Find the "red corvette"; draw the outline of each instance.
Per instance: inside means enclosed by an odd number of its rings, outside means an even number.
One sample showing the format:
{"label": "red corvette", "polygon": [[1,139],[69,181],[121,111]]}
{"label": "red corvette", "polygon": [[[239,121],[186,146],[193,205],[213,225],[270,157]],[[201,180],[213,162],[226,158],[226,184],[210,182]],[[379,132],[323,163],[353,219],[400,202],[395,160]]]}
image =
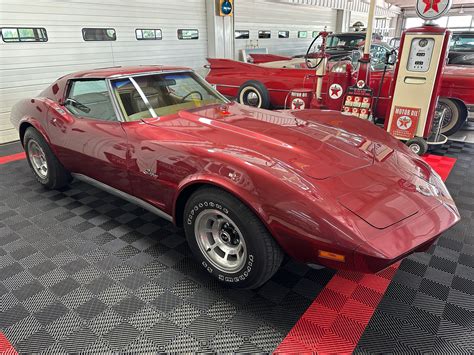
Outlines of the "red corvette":
{"label": "red corvette", "polygon": [[76,73],[60,78],[37,97],[19,102],[12,111],[12,122],[17,128],[30,165],[38,182],[49,188],[60,188],[74,178],[87,182],[139,205],[183,227],[190,246],[203,268],[221,281],[248,288],[259,287],[276,272],[285,253],[302,262],[320,264],[335,268],[372,272],[380,270],[409,254],[427,247],[460,218],[455,205],[440,177],[426,164],[399,142],[374,125],[333,112],[304,111],[280,113],[231,103],[193,72],[184,68],[154,66],[100,69]]}
{"label": "red corvette", "polygon": [[[271,57],[273,61],[268,62],[268,55],[253,55],[258,65],[240,62],[227,59],[208,59],[211,69],[205,80],[215,85],[220,92],[228,97],[237,98],[239,102],[263,108],[289,108],[288,95],[290,90],[303,88],[312,89],[315,75],[315,71],[307,68],[303,58],[296,58],[290,59]],[[445,135],[452,135],[461,128],[468,118],[474,118],[474,68],[467,66],[448,65],[444,70],[440,101],[438,106],[439,110],[446,109],[441,131]],[[349,61],[341,62],[329,62],[329,73],[324,79],[322,101],[331,109],[341,110],[343,89],[350,85],[354,85],[357,80],[357,72]],[[382,78],[385,54],[390,48],[382,43],[374,43],[371,50],[374,68],[371,75],[370,86],[374,93],[378,93],[379,88]],[[393,68],[389,68],[382,84],[380,97],[376,111],[376,116],[383,119],[386,115],[390,89],[393,82]],[[338,87],[340,94],[334,95],[329,95],[330,88],[334,82],[342,85]]]}

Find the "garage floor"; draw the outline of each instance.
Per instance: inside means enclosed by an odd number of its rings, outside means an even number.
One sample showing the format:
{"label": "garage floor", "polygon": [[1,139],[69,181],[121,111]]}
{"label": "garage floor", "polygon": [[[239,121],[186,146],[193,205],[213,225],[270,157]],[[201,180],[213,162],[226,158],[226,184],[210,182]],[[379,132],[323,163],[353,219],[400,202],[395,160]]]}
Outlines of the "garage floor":
{"label": "garage floor", "polygon": [[[248,352],[286,350],[381,352],[418,352],[473,353],[474,346],[474,144],[450,142],[432,153],[458,158],[446,182],[463,216],[462,221],[448,232],[426,253],[417,253],[381,274],[368,276],[352,273],[339,273],[326,269],[315,270],[287,259],[272,280],[256,291],[236,290],[224,287],[208,276],[192,258],[181,230],[135,206],[81,182],[75,182],[62,191],[46,191],[36,183],[17,144],[0,146],[0,353],[12,348],[20,352],[174,351],[235,351]],[[442,158],[432,157],[432,164],[446,164]]]}

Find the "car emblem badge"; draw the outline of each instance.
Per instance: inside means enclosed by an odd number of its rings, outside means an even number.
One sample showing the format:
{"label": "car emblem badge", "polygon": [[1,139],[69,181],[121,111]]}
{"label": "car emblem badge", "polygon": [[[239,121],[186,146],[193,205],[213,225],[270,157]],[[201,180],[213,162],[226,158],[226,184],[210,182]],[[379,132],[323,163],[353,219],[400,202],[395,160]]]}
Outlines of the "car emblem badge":
{"label": "car emblem badge", "polygon": [[154,173],[151,169],[145,169],[143,172],[143,174],[156,178],[158,178],[158,174]]}

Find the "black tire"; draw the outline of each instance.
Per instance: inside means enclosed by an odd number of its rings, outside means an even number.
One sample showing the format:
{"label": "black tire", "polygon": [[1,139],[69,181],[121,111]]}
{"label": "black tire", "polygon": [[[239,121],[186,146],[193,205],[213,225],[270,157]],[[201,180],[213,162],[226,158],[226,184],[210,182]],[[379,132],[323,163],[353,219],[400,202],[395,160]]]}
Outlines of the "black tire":
{"label": "black tire", "polygon": [[[271,107],[270,96],[268,91],[264,85],[260,82],[252,80],[250,80],[241,85],[239,89],[238,96],[238,102],[242,104],[259,108],[269,109]],[[256,95],[257,99],[255,102],[249,99],[249,95],[253,95],[252,94]]]}
{"label": "black tire", "polygon": [[443,125],[441,129],[441,133],[447,136],[449,136],[455,133],[463,126],[466,121],[467,115],[466,111],[459,102],[450,99],[444,98],[440,98],[438,103],[437,110],[438,112],[442,108],[447,108],[447,113],[446,111],[447,117],[443,121]]}
{"label": "black tire", "polygon": [[[204,187],[199,189],[189,198],[184,209],[183,222],[186,238],[193,253],[203,268],[219,280],[235,287],[251,289],[259,287],[271,278],[278,269],[283,259],[284,254],[266,228],[255,214],[240,201],[230,194],[218,188],[210,187]],[[211,257],[202,251],[202,243],[194,230],[200,225],[203,215],[214,213],[215,210],[224,216],[219,218],[229,218],[241,233],[237,235],[243,239],[245,254],[241,258],[241,270],[231,271],[222,270]],[[209,232],[204,234],[215,243],[214,237],[207,236]],[[221,235],[224,228],[219,230]],[[210,248],[206,250],[210,252]]]}
{"label": "black tire", "polygon": [[426,141],[422,138],[418,137],[414,137],[406,142],[406,144],[411,151],[416,154],[420,156],[424,154],[428,151],[428,145]]}
{"label": "black tire", "polygon": [[[66,186],[71,179],[70,175],[58,160],[41,134],[34,128],[31,127],[26,130],[23,140],[23,145],[25,150],[28,163],[33,171],[35,177],[40,184],[50,189],[56,189]],[[34,168],[30,152],[35,143],[41,148],[44,153],[47,166],[47,171],[43,176]]]}

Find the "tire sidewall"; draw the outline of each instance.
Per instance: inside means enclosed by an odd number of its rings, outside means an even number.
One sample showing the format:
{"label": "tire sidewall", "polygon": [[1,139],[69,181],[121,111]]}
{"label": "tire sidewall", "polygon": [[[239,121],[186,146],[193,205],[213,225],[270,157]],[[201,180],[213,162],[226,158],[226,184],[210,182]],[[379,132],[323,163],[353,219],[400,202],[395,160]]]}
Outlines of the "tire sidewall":
{"label": "tire sidewall", "polygon": [[[51,180],[53,166],[54,163],[51,156],[49,148],[40,134],[35,130],[30,128],[25,132],[24,143],[24,147],[28,163],[34,175],[38,182],[45,186],[49,187],[52,183],[52,178]],[[29,143],[32,139],[40,146],[43,151],[45,155],[48,169],[47,176],[43,178],[37,174],[30,159],[29,150]]]}
{"label": "tire sidewall", "polygon": [[449,136],[453,134],[459,130],[465,122],[459,122],[462,121],[461,114],[461,110],[458,104],[452,100],[448,99],[440,99],[440,103],[442,103],[447,106],[448,106],[452,113],[451,120],[449,125],[441,129],[441,133]]}
{"label": "tire sidewall", "polygon": [[[186,236],[189,245],[200,264],[206,271],[222,282],[243,287],[248,284],[252,284],[254,280],[258,278],[262,270],[263,266],[259,259],[258,252],[259,248],[258,243],[258,236],[252,232],[252,224],[246,223],[239,217],[239,211],[234,210],[233,205],[224,199],[216,198],[213,196],[206,197],[202,196],[196,196],[187,203],[184,213],[183,223]],[[196,239],[194,230],[196,218],[198,214],[207,209],[216,209],[230,218],[237,226],[240,230],[244,239],[247,250],[247,254],[245,263],[241,270],[235,273],[229,273],[219,270],[214,266],[203,256]]]}
{"label": "tire sidewall", "polygon": [[244,101],[246,101],[245,96],[252,92],[253,92],[257,95],[259,100],[259,104],[256,106],[251,106],[253,107],[262,108],[263,101],[261,92],[254,86],[252,85],[247,85],[240,90],[239,97],[239,102],[246,105],[250,106]]}

